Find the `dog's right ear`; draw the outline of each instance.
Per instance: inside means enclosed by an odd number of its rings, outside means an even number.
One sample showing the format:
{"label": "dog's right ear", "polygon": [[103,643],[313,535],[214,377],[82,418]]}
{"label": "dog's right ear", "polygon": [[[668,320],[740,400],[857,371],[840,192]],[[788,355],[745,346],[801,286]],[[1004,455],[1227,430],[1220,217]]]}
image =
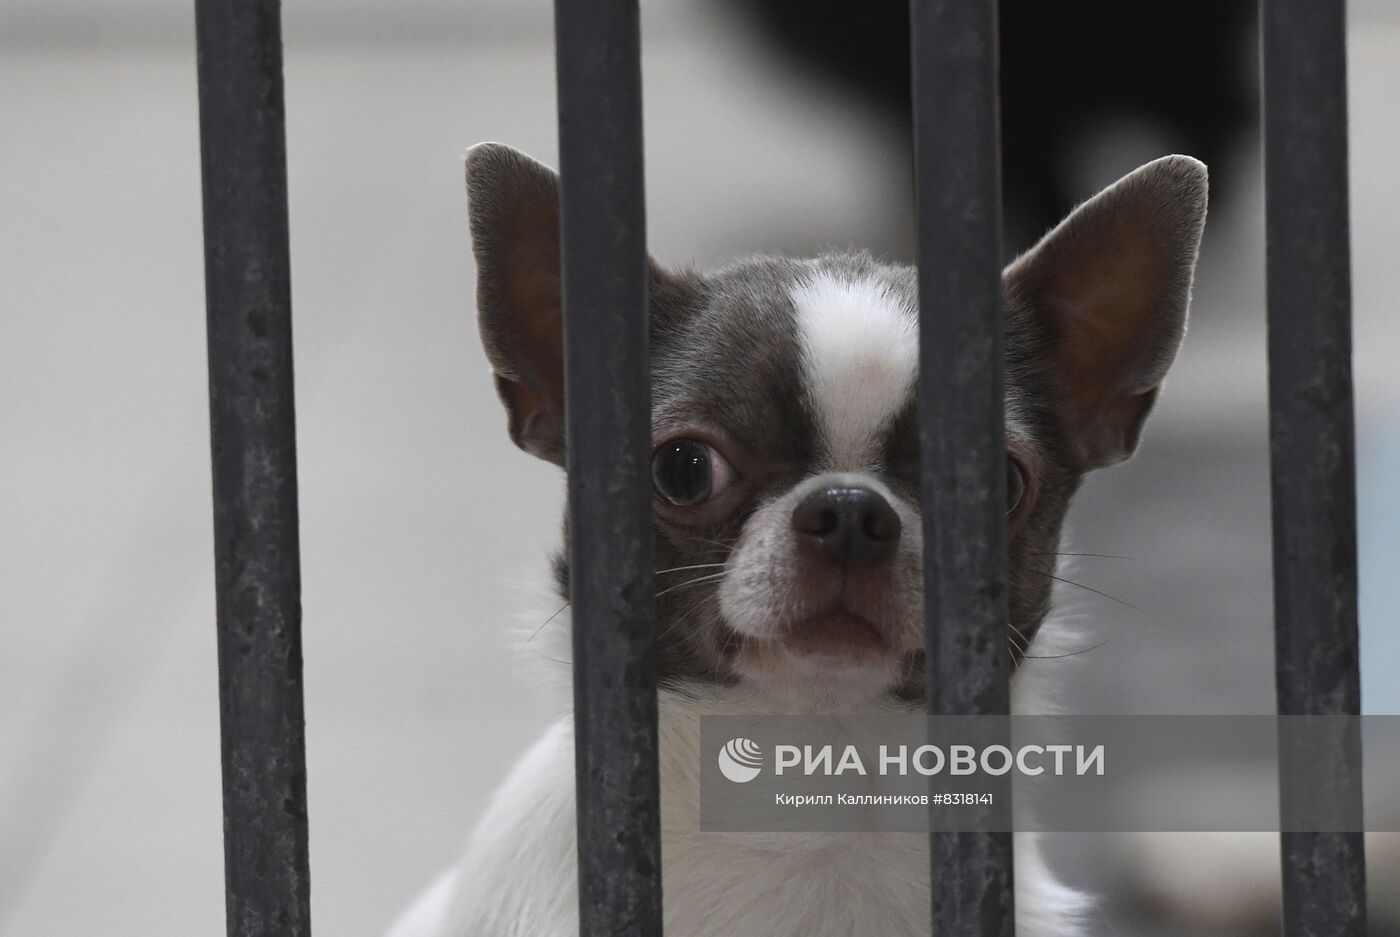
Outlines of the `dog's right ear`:
{"label": "dog's right ear", "polygon": [[543,459],[564,465],[564,392],[558,177],[553,171],[512,148],[492,142],[473,146],[466,155],[466,176],[472,244],[478,272],[478,318],[481,336],[499,394],[508,412],[510,436],[519,447]]}
{"label": "dog's right ear", "polygon": [[1190,157],[1173,155],[1143,165],[1083,204],[1005,271],[1008,293],[1030,308],[1049,338],[1045,359],[1057,382],[1058,410],[1078,472],[1118,463],[1131,455],[1184,335],[1193,275],[1207,209],[1208,185],[1206,166]]}

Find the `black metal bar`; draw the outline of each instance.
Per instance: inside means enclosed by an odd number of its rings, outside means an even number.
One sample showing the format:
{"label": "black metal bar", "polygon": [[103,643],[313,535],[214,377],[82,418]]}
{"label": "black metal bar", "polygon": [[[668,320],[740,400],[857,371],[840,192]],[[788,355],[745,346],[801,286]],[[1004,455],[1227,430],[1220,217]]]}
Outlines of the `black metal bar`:
{"label": "black metal bar", "polygon": [[[994,0],[913,0],[911,9],[920,310],[920,392],[928,712],[945,715],[1006,714],[1010,708],[1008,690],[1004,414],[1002,382],[1002,321],[997,6]],[[1010,833],[935,833],[931,835],[933,932],[940,937],[1009,937],[1014,931],[1012,848]]]}
{"label": "black metal bar", "polygon": [[204,229],[222,748],[227,933],[239,937],[310,934],[309,889],[300,623],[301,617],[281,35],[278,0],[196,0]]}
{"label": "black metal bar", "polygon": [[[1278,707],[1283,715],[1359,714],[1353,403],[1352,399],[1345,11],[1344,0],[1265,0],[1262,11],[1265,142],[1269,380]],[[1284,933],[1290,937],[1357,937],[1365,932],[1364,837],[1359,833],[1283,833]],[[1300,798],[1317,797],[1361,807],[1360,740],[1351,736],[1330,752],[1301,752],[1283,745],[1280,760],[1282,810],[1287,814]]]}
{"label": "black metal bar", "polygon": [[557,0],[555,7],[561,174],[561,239],[566,355],[567,452],[570,530],[570,596],[573,620],[577,803],[581,937],[658,937],[661,932],[661,865],[650,462],[651,444],[639,21],[638,0]]}

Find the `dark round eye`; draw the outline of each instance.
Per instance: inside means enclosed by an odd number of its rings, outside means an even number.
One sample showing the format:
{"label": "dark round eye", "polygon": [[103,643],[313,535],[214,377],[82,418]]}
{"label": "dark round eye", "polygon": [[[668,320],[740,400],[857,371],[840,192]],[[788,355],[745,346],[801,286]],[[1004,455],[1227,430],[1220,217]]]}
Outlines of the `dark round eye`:
{"label": "dark round eye", "polygon": [[669,503],[680,506],[695,506],[706,502],[717,496],[733,481],[733,471],[728,464],[710,445],[693,439],[681,438],[668,441],[656,449],[653,459],[653,478],[657,493]]}
{"label": "dark round eye", "polygon": [[1007,481],[1007,515],[1013,514],[1025,496],[1027,485],[1024,469],[1016,459],[1008,456],[1006,461]]}

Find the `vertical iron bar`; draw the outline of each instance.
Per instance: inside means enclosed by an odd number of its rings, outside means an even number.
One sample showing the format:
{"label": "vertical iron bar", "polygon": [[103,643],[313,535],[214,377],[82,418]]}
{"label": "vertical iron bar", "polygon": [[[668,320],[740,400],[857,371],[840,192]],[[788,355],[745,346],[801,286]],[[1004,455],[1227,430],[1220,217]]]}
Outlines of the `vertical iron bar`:
{"label": "vertical iron bar", "polygon": [[195,0],[202,167],[222,752],[227,933],[239,937],[310,934],[299,561],[281,35],[278,0]]}
{"label": "vertical iron bar", "polygon": [[561,241],[564,313],[570,549],[570,596],[573,619],[577,805],[581,936],[659,937],[661,931],[660,824],[650,464],[651,443],[639,19],[638,0],[557,0],[555,7],[561,174]]}
{"label": "vertical iron bar", "polygon": [[[911,13],[920,311],[920,392],[928,711],[940,715],[1006,714],[1009,709],[1008,680],[1004,430],[997,13],[996,0],[912,0]],[[931,836],[933,932],[940,937],[1010,937],[1014,928],[1011,834],[934,832]]]}
{"label": "vertical iron bar", "polygon": [[[1285,715],[1344,715],[1360,713],[1358,655],[1347,128],[1345,8],[1344,0],[1265,0],[1262,11],[1265,142],[1268,332],[1278,712]],[[1358,937],[1365,932],[1364,842],[1361,833],[1283,833],[1284,933],[1290,937]],[[1281,802],[1285,817],[1299,798],[1323,796],[1333,803],[1361,805],[1360,742],[1354,735],[1326,754],[1280,747]]]}

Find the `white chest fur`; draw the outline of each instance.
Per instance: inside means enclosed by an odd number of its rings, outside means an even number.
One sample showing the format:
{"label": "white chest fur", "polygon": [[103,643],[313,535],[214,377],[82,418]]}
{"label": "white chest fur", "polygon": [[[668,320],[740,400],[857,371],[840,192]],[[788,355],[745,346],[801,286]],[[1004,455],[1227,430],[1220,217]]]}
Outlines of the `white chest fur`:
{"label": "white chest fur", "polygon": [[[699,715],[723,712],[755,712],[751,702],[729,694],[695,698],[663,691],[660,723],[665,930],[668,937],[848,937],[859,935],[927,937],[930,917],[928,841],[924,834],[724,834],[699,832]],[[440,878],[392,929],[389,937],[575,937],[577,930],[573,741],[571,719],[553,725],[512,771],[489,806],[460,864]],[[1025,937],[1074,935],[1083,899],[1051,878],[1029,836],[1017,838],[1017,932]]]}

